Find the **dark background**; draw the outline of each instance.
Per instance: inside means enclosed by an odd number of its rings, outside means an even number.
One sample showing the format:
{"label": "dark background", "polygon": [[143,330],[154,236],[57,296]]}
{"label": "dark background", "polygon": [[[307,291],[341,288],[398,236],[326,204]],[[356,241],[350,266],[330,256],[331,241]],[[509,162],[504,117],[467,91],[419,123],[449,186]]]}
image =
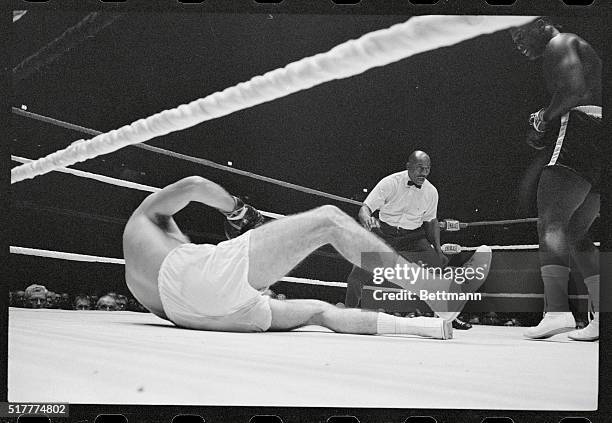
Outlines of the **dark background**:
{"label": "dark background", "polygon": [[[501,161],[496,165],[501,173],[512,164],[525,169],[534,156],[533,152],[527,149],[522,140],[523,125],[527,114],[541,107],[548,100],[540,86],[541,82],[537,64],[530,64],[511,50],[512,46],[503,34],[487,36],[471,56],[453,55],[457,62],[451,63],[440,56],[436,66],[427,66],[428,74],[423,66],[428,64],[433,52],[408,59],[398,64],[385,67],[384,71],[391,72],[398,78],[394,86],[399,86],[416,77],[419,82],[429,80],[436,74],[436,83],[431,82],[429,93],[418,102],[404,91],[384,91],[385,96],[376,103],[376,108],[385,107],[386,111],[379,113],[366,102],[358,102],[355,96],[361,97],[366,91],[375,89],[383,81],[373,77],[368,84],[355,82],[380,71],[372,70],[361,76],[355,77],[354,91],[339,90],[336,86],[345,84],[350,81],[333,82],[306,92],[279,101],[298,101],[291,98],[323,92],[331,95],[320,94],[315,106],[300,107],[295,114],[291,113],[292,119],[278,120],[287,106],[277,109],[275,115],[255,114],[251,125],[258,127],[268,122],[288,126],[290,122],[303,122],[303,116],[317,112],[334,100],[331,90],[346,102],[334,102],[335,106],[324,110],[334,116],[340,116],[337,125],[355,113],[342,113],[346,109],[354,110],[358,108],[362,110],[358,123],[365,122],[374,116],[391,114],[393,124],[402,130],[401,134],[417,135],[428,140],[427,149],[432,155],[435,167],[431,179],[438,186],[441,196],[440,217],[455,217],[475,221],[474,202],[464,201],[466,195],[470,195],[479,205],[485,203],[493,195],[482,186],[488,182],[489,175],[470,178],[466,168],[468,162],[463,162],[455,155],[464,152],[463,156],[478,162],[473,168],[472,175],[496,157]],[[128,20],[122,24],[120,32],[118,22],[68,55],[58,63],[59,68],[52,67],[15,89],[15,102],[10,101],[8,105],[28,104],[32,111],[57,117],[85,125],[100,125],[94,129],[108,130],[162,109],[174,107],[179,104],[169,97],[160,101],[157,96],[163,90],[167,96],[173,95],[174,89],[163,88],[179,80],[178,68],[197,61],[190,67],[196,71],[181,79],[188,91],[185,101],[189,101],[253,76],[253,73],[243,71],[261,63],[259,55],[250,62],[237,58],[235,66],[227,67],[214,66],[223,58],[228,61],[237,54],[224,49],[222,57],[206,54],[215,46],[210,35],[196,40],[190,35],[195,34],[193,26],[181,39],[189,41],[176,51],[169,52],[164,66],[160,64],[148,69],[142,60],[144,55],[155,50],[152,46],[140,41],[143,50],[138,54],[124,50],[145,35],[133,21]],[[11,234],[9,241],[12,245],[18,245],[65,250],[75,247],[74,252],[86,252],[119,257],[121,253],[120,242],[121,224],[102,224],[100,220],[64,219],[40,212],[26,212],[27,203],[24,207],[17,207],[18,200],[68,209],[73,207],[91,213],[97,212],[106,213],[119,219],[126,219],[134,203],[138,203],[143,196],[139,192],[100,185],[66,176],[62,179],[49,180],[42,183],[43,179],[56,177],[48,174],[34,181],[13,186],[11,209],[15,212],[5,231]],[[291,421],[299,422],[326,421],[330,415],[357,414],[362,421],[403,421],[408,415],[433,415],[439,421],[468,422],[481,421],[486,417],[511,415],[515,422],[545,421],[558,422],[564,417],[578,415],[573,412],[540,412],[493,410],[468,411],[464,410],[397,410],[299,409],[276,409],[208,407],[204,410],[200,407],[147,407],[96,406],[70,407],[74,420],[86,420],[105,412],[113,414],[122,413],[131,421],[166,422],[179,413],[201,414],[214,421],[247,421],[254,414],[274,414],[282,416],[291,416]],[[393,13],[402,10],[438,13],[499,13],[501,9],[511,12],[530,10],[526,14],[542,14],[542,10],[555,10],[565,15],[588,16],[588,19],[578,20],[564,17],[568,30],[581,34],[600,51],[610,43],[609,19],[604,9],[608,2],[596,1],[598,8],[567,8],[559,1],[538,2],[534,5],[527,1],[517,1],[516,7],[508,8],[487,9],[483,2],[467,0],[452,2],[441,0],[435,8],[415,7],[403,1],[377,2],[362,0],[360,7],[347,8],[345,12],[327,6],[325,0],[301,6],[299,1],[285,2],[286,9],[303,10],[315,10],[315,5],[326,14],[329,9],[344,16],[329,19],[337,22],[309,31],[308,36],[298,37],[308,39],[303,44],[310,47],[318,39],[325,44],[329,41],[327,48],[345,40],[345,37],[336,37],[338,41],[333,41],[332,33],[339,31],[338,22],[346,22],[344,29],[358,36],[363,34],[356,30],[358,22],[366,18],[356,14],[369,10],[388,10]],[[451,103],[435,103],[436,108],[424,109],[432,90],[437,98],[446,93],[430,88],[440,84],[453,87],[452,81],[457,79],[457,75],[449,70],[459,67],[469,72],[460,80],[471,79],[488,67],[497,63],[492,57],[499,57],[506,57],[507,68],[491,80],[476,81],[487,86],[480,92],[481,103],[477,114],[455,121],[442,121],[435,125],[425,125],[425,121],[407,117],[407,112],[397,113],[397,106],[402,110],[414,106],[422,115],[437,114],[444,108],[452,109],[455,102],[463,102],[461,95],[453,96]],[[38,20],[29,22],[25,17],[15,25],[11,25],[9,19],[4,19],[5,27],[14,29],[15,40],[0,39],[9,49],[5,49],[4,61],[16,66],[20,59],[32,53],[85,15],[86,11],[64,18],[51,9],[58,3],[48,2],[46,9],[52,14],[36,14]],[[374,184],[379,177],[395,169],[391,168],[403,165],[404,157],[412,147],[404,148],[403,138],[380,137],[377,130],[375,137],[366,139],[365,158],[356,163],[350,163],[343,158],[351,154],[358,144],[346,141],[350,148],[342,152],[343,176],[364,175]],[[39,155],[64,147],[82,135],[57,129],[16,118],[4,127],[14,129],[14,143],[7,138],[1,143],[9,148],[12,154],[38,156],[28,149],[39,144],[45,148]],[[158,177],[172,179],[180,174],[200,172],[206,176],[215,177],[226,186],[248,192],[255,198],[255,190],[265,189],[250,180],[231,179],[227,174],[213,174],[209,169],[193,168],[183,162],[169,163],[158,157],[144,159],[145,153],[135,150],[131,154],[137,158],[127,164],[138,169],[153,159],[153,172],[146,175],[150,184],[154,183]],[[211,125],[219,125],[221,122],[208,122],[192,130],[181,133],[181,140],[175,142],[177,149],[196,155],[196,148],[206,145],[218,145],[219,152],[227,149],[226,145],[217,142],[228,130],[237,130],[227,119],[242,116],[239,128],[246,122],[245,115],[258,109],[263,110],[273,105],[261,105],[251,111],[244,111],[221,119],[224,126],[212,138]],[[516,213],[518,179],[522,176],[508,169],[509,179],[504,179],[504,185],[495,185],[495,197],[510,207],[497,206],[490,209],[491,214],[480,218],[507,217],[514,215],[529,216],[533,213]],[[609,355],[603,347],[601,351],[600,408],[599,413],[578,413],[587,416],[594,422],[609,420],[609,392],[606,388],[609,384]],[[309,166],[289,165],[288,157],[278,156],[273,166],[265,170],[266,176],[286,169],[285,174],[300,172],[300,178],[309,177],[319,180],[335,181],[325,166],[326,172],[316,174],[310,169],[317,164],[310,160],[305,161]],[[439,145],[442,140],[428,136],[452,125],[463,125],[465,131],[476,132],[476,138],[457,138],[453,148],[449,150],[442,149],[442,155],[434,153],[430,146]],[[267,196],[272,199],[270,210],[281,212],[283,208],[296,206],[300,210],[299,201],[314,202],[313,197],[296,194],[291,191],[266,187],[273,192]],[[11,260],[16,256],[12,255],[5,263],[6,275],[12,285],[16,280],[23,284],[30,282],[23,276],[33,278],[44,273],[44,269],[34,269],[42,263],[38,260],[30,262],[32,273],[26,274]],[[114,62],[108,62],[106,66],[99,65],[91,69],[70,69],[69,63],[90,64],[113,56],[119,51],[124,51],[125,58],[120,63],[128,63],[128,69],[123,69]],[[385,142],[385,148],[396,145],[402,156],[397,158],[390,153],[380,162],[381,168],[375,168],[371,154],[379,155],[381,142]],[[192,213],[196,216],[190,226],[201,231],[205,225],[218,235],[222,234],[217,221],[207,223],[205,218],[198,216],[199,209]],[[262,31],[264,24],[256,27],[256,34],[242,38],[225,36],[235,51],[239,51]],[[289,26],[289,32],[279,33],[272,39],[281,38],[277,44],[294,43],[295,34],[305,34],[304,29]],[[91,287],[102,280],[98,274],[83,269],[73,271],[74,275],[81,275],[81,279]],[[159,34],[165,33],[168,40],[179,39],[179,33],[188,27],[181,25],[172,32],[164,31],[164,26],[147,25],[153,32]],[[114,166],[126,163],[130,148],[114,154],[113,165],[105,165],[110,175],[114,170]],[[504,146],[504,150],[486,150],[500,152],[489,156],[478,150],[465,150],[477,144],[487,146],[491,144]],[[233,72],[243,72],[246,78],[238,78],[225,85],[221,83],[212,86],[212,80],[223,79]],[[248,145],[252,148],[269,140],[268,134],[256,136],[248,132]],[[239,161],[233,151],[227,150],[238,167],[249,169],[256,158],[248,155],[248,164]],[[192,9],[197,14],[209,4],[214,4],[211,9],[225,7],[226,1],[215,3],[208,0]],[[475,54],[482,60],[490,60],[488,66],[479,66],[479,71],[475,73],[471,57]],[[76,167],[103,170],[100,158]],[[140,85],[141,98],[130,98],[126,95],[133,92],[124,88]],[[519,151],[523,162],[504,160],[515,148]],[[506,126],[496,131],[493,141],[481,138],[484,133],[488,133],[501,124]],[[253,10],[259,7],[236,7],[237,1],[227,0],[228,9]],[[280,138],[283,143],[288,143],[300,135],[287,132]],[[152,140],[152,144],[170,147],[170,136],[161,140]],[[130,7],[138,11],[148,7],[149,3],[141,2],[139,6],[133,0]],[[103,49],[101,39],[111,40],[110,32],[119,37]],[[156,75],[164,75],[163,69],[178,69],[174,73],[154,81]],[[1,320],[2,333],[6,334],[7,319],[6,309]],[[198,58],[188,53],[191,48],[203,52],[203,56]],[[200,140],[191,136],[192,131],[200,131],[206,136]],[[334,131],[334,138],[327,145],[332,146],[339,145],[338,134]],[[47,110],[33,103],[40,100],[49,105]],[[102,85],[102,79],[110,79],[116,75],[111,85]],[[6,374],[0,371],[0,381],[6,387]],[[1,336],[2,351],[6,351],[6,336]],[[264,196],[258,196],[256,205],[263,207]],[[602,336],[603,341],[609,340],[609,331],[604,329]],[[395,106],[391,107],[386,102],[391,98],[397,98]],[[308,15],[293,16],[301,21],[306,22]],[[364,132],[373,123],[369,122],[359,127]],[[88,7],[81,0],[72,7]],[[400,68],[404,69],[411,68],[412,74],[393,69]],[[6,66],[5,74],[9,80],[11,66]],[[67,192],[62,201],[55,198],[62,192]],[[117,110],[131,110],[130,114],[121,115]],[[354,214],[357,207],[342,207]],[[408,66],[414,60],[419,60],[420,66]],[[350,131],[353,126],[347,125],[339,132]],[[300,146],[291,142],[291,153]],[[9,51],[14,54],[8,61],[5,54]],[[303,128],[318,127],[318,121],[310,125]],[[219,38],[224,31],[219,29],[215,35]],[[206,70],[215,68],[215,72],[210,75]],[[277,66],[285,65],[287,61],[281,60]],[[131,43],[126,43],[126,37],[130,34]],[[140,60],[129,60],[132,54]],[[462,109],[456,106],[455,112],[459,114]],[[40,184],[36,189],[39,193],[32,192],[36,184]],[[56,91],[54,87],[60,85],[64,88]],[[70,192],[79,194],[74,200]],[[88,92],[79,92],[79,85]],[[368,21],[375,22],[379,19],[372,17]],[[451,195],[461,201],[451,201]],[[302,56],[299,52],[292,57],[298,58]],[[110,122],[111,115],[118,119]],[[297,181],[306,185],[308,180]],[[206,44],[207,50],[198,48]],[[448,188],[445,183],[452,184],[452,189]],[[481,205],[479,213],[485,213]],[[601,317],[606,322],[607,314]],[[461,45],[454,48],[464,50]],[[120,73],[126,79],[118,78]],[[492,89],[497,95],[490,95]],[[350,183],[344,180],[342,186]],[[456,381],[460,387],[462,381]],[[80,283],[73,279],[73,284]],[[474,40],[464,46],[478,41]],[[443,168],[442,161],[447,163]],[[463,123],[465,118],[469,124]],[[5,391],[2,398],[6,399]],[[50,22],[59,19],[63,21]]]}
{"label": "dark background", "polygon": [[[422,54],[343,80],[335,81],[150,141],[152,145],[210,160],[274,178],[360,200],[383,176],[404,169],[408,154],[416,148],[430,153],[433,167],[430,179],[440,192],[439,217],[473,221],[535,216],[533,191],[518,189],[536,153],[523,142],[529,114],[548,104],[549,97],[543,87],[539,62],[530,62],[517,52],[506,30]],[[164,13],[128,13],[29,77],[14,84],[12,105],[104,132],[210,94],[302,58],[325,51],[345,41],[405,20],[408,16]],[[11,245],[122,258],[121,237],[124,222],[147,194],[56,172],[12,185],[13,229]],[[130,147],[74,166],[79,169],[161,187],[193,173],[215,180],[236,195],[247,195],[250,202],[261,209],[287,215],[331,202],[355,217],[359,207],[299,192],[134,148]],[[93,273],[87,265],[11,255],[14,271],[10,289],[22,289],[31,283],[41,283],[54,290],[125,291],[121,266],[108,265]],[[82,19],[87,12],[49,12],[33,10],[13,25],[13,67]],[[57,150],[86,135],[14,115],[10,152],[21,157],[37,158]],[[218,242],[222,237],[222,215],[194,205],[179,215],[177,222],[199,242]],[[443,237],[443,242],[517,244],[537,243],[534,224]],[[566,31],[579,33],[601,53],[604,43],[602,28],[591,19],[559,18]],[[317,263],[315,273],[301,276],[342,280],[348,271],[347,263],[330,263]]]}

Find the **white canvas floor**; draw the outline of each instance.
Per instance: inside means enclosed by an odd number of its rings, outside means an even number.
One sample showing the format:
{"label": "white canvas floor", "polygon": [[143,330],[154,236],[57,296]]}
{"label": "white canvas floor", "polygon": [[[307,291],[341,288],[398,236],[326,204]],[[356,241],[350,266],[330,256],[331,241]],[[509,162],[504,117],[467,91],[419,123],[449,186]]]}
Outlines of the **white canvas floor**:
{"label": "white canvas floor", "polygon": [[10,402],[66,402],[70,403],[277,406],[556,410],[595,410],[597,406],[599,343],[578,343],[561,334],[543,342],[522,339],[523,328],[479,326],[467,331],[454,331],[455,339],[445,341],[410,337],[363,336],[332,333],[321,327],[312,326],[291,332],[250,334],[195,331],[180,329],[150,314],[122,312],[37,310],[10,308],[9,315],[8,397]]}

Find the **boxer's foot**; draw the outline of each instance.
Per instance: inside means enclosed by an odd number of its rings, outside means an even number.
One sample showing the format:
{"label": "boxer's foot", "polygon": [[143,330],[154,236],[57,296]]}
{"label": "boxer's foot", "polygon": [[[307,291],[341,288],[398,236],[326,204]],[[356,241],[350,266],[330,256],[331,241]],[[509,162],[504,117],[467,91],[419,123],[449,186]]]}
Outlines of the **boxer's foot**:
{"label": "boxer's foot", "polygon": [[456,318],[456,319],[452,321],[452,325],[454,329],[461,330],[468,330],[472,328],[472,326],[470,323],[459,320],[461,319]]}
{"label": "boxer's foot", "polygon": [[573,331],[568,333],[568,337],[573,340],[580,341],[595,341],[599,339],[599,312],[595,313],[595,317],[585,328]]}
{"label": "boxer's foot", "polygon": [[524,337],[531,339],[545,339],[558,334],[574,330],[576,324],[572,312],[547,312],[542,320],[537,326],[528,328],[524,333]]}

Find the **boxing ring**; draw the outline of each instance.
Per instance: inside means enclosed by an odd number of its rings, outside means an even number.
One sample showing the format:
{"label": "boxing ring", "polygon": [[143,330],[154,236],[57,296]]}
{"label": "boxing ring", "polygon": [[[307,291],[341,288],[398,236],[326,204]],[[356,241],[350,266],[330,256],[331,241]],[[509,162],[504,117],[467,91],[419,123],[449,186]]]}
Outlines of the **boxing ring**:
{"label": "boxing ring", "polygon": [[[182,330],[148,313],[11,309],[9,325],[9,401],[69,402],[74,403],[263,406],[486,409],[557,410],[593,410],[597,408],[598,344],[573,342],[562,336],[536,342],[523,339],[521,327],[474,326],[470,331],[455,331],[454,340],[444,341],[406,336],[376,336],[337,334],[315,325],[290,332],[249,334]],[[113,339],[113,346],[108,345],[103,339]],[[579,362],[581,366],[567,366]]]}
{"label": "boxing ring", "polygon": [[[521,327],[477,326],[468,331],[455,331],[453,340],[443,341],[410,336],[369,336],[337,334],[315,325],[284,333],[230,333],[184,330],[149,313],[46,310],[9,308],[8,399],[13,402],[67,402],[71,403],[266,406],[561,410],[597,410],[598,380],[598,343],[573,342],[560,335],[542,341],[524,340]],[[345,78],[419,53],[529,21],[528,17],[499,17],[491,20],[480,17],[421,17],[343,44],[325,53],[302,60],[178,108],[168,110],[106,133],[13,107],[13,114],[91,135],[93,139],[76,141],[66,148],[36,160],[13,154],[11,160],[21,164],[11,171],[12,184],[52,172],[87,179],[93,185],[108,184],[125,189],[156,193],[156,187],[65,167],[130,146],[348,204],[359,205],[357,201],[141,143],[145,141],[336,79]],[[123,258],[11,245],[12,256],[23,255],[51,261],[79,261],[92,266],[123,266]],[[278,283],[341,290],[347,287],[343,282],[288,276]],[[451,232],[491,224],[535,223],[533,219],[510,221],[464,223],[449,219],[441,223],[441,229]],[[520,293],[492,291],[483,295],[495,304],[496,299],[542,300],[541,292]],[[492,250],[535,251],[538,245],[499,246]],[[446,244],[445,251],[450,254],[468,252],[475,248]],[[269,211],[261,211],[267,218],[278,219],[284,215]],[[435,32],[450,22],[458,24],[453,30]],[[429,40],[417,49],[411,42],[416,38]],[[572,298],[585,301],[586,296],[577,291]]]}

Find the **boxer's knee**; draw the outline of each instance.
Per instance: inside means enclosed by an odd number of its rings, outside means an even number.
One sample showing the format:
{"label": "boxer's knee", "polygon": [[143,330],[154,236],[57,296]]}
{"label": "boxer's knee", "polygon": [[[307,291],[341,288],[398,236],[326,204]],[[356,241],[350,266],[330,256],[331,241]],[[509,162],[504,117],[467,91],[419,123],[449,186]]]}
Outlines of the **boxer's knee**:
{"label": "boxer's knee", "polygon": [[317,217],[322,227],[323,227],[327,230],[334,230],[344,228],[350,222],[352,222],[352,218],[345,213],[337,207],[332,205],[325,205],[315,209]]}
{"label": "boxer's knee", "polygon": [[567,241],[563,231],[558,228],[550,228],[546,231],[540,235],[540,244],[544,244],[548,250],[553,251],[559,251],[563,249],[563,246]]}
{"label": "boxer's knee", "polygon": [[323,205],[316,209],[320,214],[322,216],[330,221],[334,221],[346,215],[342,210],[335,206],[331,205]]}
{"label": "boxer's knee", "polygon": [[331,229],[336,225],[335,220],[337,220],[335,216],[342,212],[337,207],[329,205],[325,205],[316,208],[304,213],[295,216],[294,219],[293,224],[298,226],[302,231],[304,237],[311,240],[315,239],[327,244],[331,232]]}

